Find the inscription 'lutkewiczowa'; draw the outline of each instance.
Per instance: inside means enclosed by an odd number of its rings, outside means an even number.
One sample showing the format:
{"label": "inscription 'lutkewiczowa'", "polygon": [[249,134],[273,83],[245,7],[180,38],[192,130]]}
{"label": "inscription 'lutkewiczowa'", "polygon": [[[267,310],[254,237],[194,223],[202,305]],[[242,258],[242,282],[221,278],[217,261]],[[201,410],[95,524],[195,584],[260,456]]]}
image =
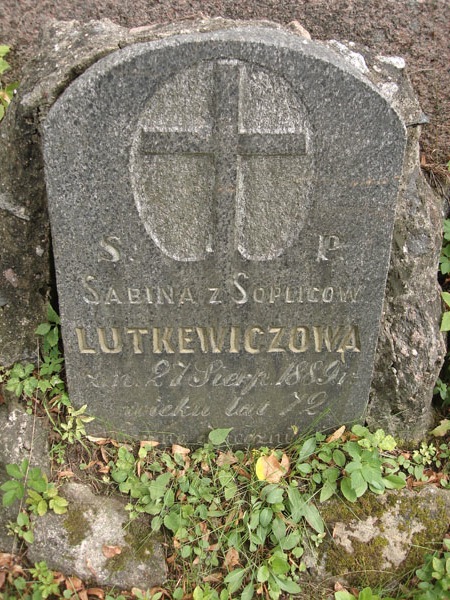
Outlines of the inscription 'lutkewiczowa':
{"label": "inscription 'lutkewiczowa'", "polygon": [[394,211],[406,131],[393,108],[360,73],[328,47],[273,28],[239,27],[221,31],[187,34],[124,48],[97,62],[73,82],[53,106],[45,124],[45,165],[69,390],[74,406],[88,405],[87,411],[97,418],[90,424],[92,434],[127,435],[169,443],[201,443],[212,428],[233,428],[229,441],[236,444],[281,444],[312,425],[326,428],[362,418],[367,401],[388,263]]}

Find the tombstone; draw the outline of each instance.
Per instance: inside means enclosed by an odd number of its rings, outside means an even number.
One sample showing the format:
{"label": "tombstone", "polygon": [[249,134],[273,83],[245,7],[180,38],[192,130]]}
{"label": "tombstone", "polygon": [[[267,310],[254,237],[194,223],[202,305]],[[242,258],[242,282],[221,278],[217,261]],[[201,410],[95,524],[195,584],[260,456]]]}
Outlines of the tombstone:
{"label": "tombstone", "polygon": [[87,412],[96,417],[90,432],[99,435],[124,435],[167,442],[195,443],[204,441],[212,428],[233,428],[228,440],[234,444],[283,444],[307,428],[325,429],[362,419],[367,405],[389,259],[394,214],[407,130],[391,104],[365,76],[364,71],[325,45],[273,28],[237,27],[226,30],[180,35],[163,40],[131,45],[97,61],[70,85],[50,110],[44,129],[44,158],[69,391],[74,406],[87,405]]}

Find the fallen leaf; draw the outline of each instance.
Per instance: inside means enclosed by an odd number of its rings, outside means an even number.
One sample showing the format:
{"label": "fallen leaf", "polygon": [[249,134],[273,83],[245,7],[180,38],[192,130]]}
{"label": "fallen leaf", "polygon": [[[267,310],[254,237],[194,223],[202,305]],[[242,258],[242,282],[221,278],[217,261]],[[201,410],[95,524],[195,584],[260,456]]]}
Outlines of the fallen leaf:
{"label": "fallen leaf", "polygon": [[1,590],[5,582],[6,578],[6,572],[4,571],[0,571],[0,588]]}
{"label": "fallen leaf", "polygon": [[144,440],[140,442],[140,448],[144,448],[147,446],[153,447],[157,447],[159,444],[159,442],[152,440]]}
{"label": "fallen leaf", "polygon": [[73,591],[78,591],[84,588],[84,585],[82,580],[75,576],[70,576],[72,577],[67,577],[65,580],[66,589]]}
{"label": "fallen leaf", "polygon": [[56,474],[59,479],[64,477],[69,478],[73,477],[76,475],[70,470],[62,470],[64,471],[60,471]]}
{"label": "fallen leaf", "polygon": [[120,546],[103,545],[102,547],[102,551],[103,555],[107,558],[112,558],[117,555],[121,554],[122,550]]}
{"label": "fallen leaf", "polygon": [[345,591],[345,587],[339,582],[336,582],[334,586],[334,591],[336,592],[341,591]]}
{"label": "fallen leaf", "polygon": [[14,555],[9,553],[0,553],[0,567],[3,566],[10,566],[13,564],[14,560]]}
{"label": "fallen leaf", "polygon": [[289,459],[286,454],[282,454],[281,463],[274,452],[267,456],[262,456],[256,461],[255,471],[258,479],[262,481],[266,481],[269,483],[277,483],[288,473],[290,464]]}
{"label": "fallen leaf", "polygon": [[90,596],[95,596],[99,598],[101,600],[103,600],[105,596],[105,593],[103,589],[99,588],[88,588],[86,591],[89,597]]}
{"label": "fallen leaf", "polygon": [[172,447],[172,454],[179,454],[183,456],[187,456],[190,452],[190,449],[176,444],[173,444]]}
{"label": "fallen leaf", "polygon": [[326,439],[326,443],[330,443],[336,441],[341,438],[344,433],[346,428],[344,424],[327,438]]}
{"label": "fallen leaf", "polygon": [[217,467],[218,466],[231,465],[236,463],[239,461],[231,451],[226,451],[228,452],[219,452],[219,454],[216,460]]}
{"label": "fallen leaf", "polygon": [[446,435],[447,435],[450,430],[450,420],[446,419],[440,421],[440,425],[439,425],[434,429],[431,432],[431,434],[437,437],[442,437]]}
{"label": "fallen leaf", "polygon": [[90,436],[86,436],[88,440],[99,445],[103,445],[109,443],[111,440],[109,438],[105,438]]}
{"label": "fallen leaf", "polygon": [[224,575],[220,572],[215,572],[203,577],[203,582],[208,583],[220,583],[223,579]]}
{"label": "fallen leaf", "polygon": [[235,548],[231,547],[227,552],[225,556],[224,565],[228,570],[230,570],[235,566],[239,564],[239,554],[237,550]]}

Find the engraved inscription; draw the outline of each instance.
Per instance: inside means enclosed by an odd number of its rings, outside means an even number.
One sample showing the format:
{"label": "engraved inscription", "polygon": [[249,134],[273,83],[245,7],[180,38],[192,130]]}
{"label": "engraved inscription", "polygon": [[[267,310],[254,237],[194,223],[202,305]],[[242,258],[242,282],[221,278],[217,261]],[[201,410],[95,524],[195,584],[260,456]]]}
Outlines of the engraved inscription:
{"label": "engraved inscription", "polygon": [[118,327],[98,327],[88,333],[85,327],[74,327],[80,354],[117,354],[122,352],[126,346],[133,354],[218,354],[222,353],[235,354],[241,351],[253,355],[264,353],[285,353],[300,354],[308,352],[322,353],[324,352],[344,354],[348,352],[359,353],[361,349],[359,330],[357,325],[348,325],[328,326],[330,325],[265,327],[257,325],[245,327],[236,325],[214,327],[202,326],[171,327],[167,326],[139,327],[124,328]]}
{"label": "engraved inscription", "polygon": [[249,276],[244,272],[235,274],[228,285],[217,286],[204,289],[196,289],[192,286],[181,287],[168,284],[154,287],[133,285],[128,287],[114,287],[102,288],[94,276],[88,275],[82,278],[83,300],[86,304],[99,305],[135,305],[176,306],[218,305],[230,302],[238,306],[250,303],[271,305],[316,303],[320,304],[343,303],[354,303],[358,300],[362,290],[362,286],[321,286],[269,284],[249,283]]}

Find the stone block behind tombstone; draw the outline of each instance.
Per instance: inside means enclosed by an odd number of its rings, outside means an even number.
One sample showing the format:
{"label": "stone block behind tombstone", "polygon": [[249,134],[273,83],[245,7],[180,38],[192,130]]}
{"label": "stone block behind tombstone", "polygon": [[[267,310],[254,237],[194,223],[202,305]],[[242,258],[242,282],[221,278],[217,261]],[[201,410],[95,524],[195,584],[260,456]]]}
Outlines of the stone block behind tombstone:
{"label": "stone block behind tombstone", "polygon": [[233,427],[230,442],[237,444],[287,443],[295,429],[327,428],[361,419],[367,404],[388,264],[395,205],[405,143],[405,126],[389,103],[356,68],[322,44],[271,28],[239,27],[229,30],[181,35],[166,40],[132,45],[99,61],[73,82],[50,110],[44,133],[45,165],[69,390],[73,402],[95,416],[92,432],[191,443],[204,441],[212,428]]}

